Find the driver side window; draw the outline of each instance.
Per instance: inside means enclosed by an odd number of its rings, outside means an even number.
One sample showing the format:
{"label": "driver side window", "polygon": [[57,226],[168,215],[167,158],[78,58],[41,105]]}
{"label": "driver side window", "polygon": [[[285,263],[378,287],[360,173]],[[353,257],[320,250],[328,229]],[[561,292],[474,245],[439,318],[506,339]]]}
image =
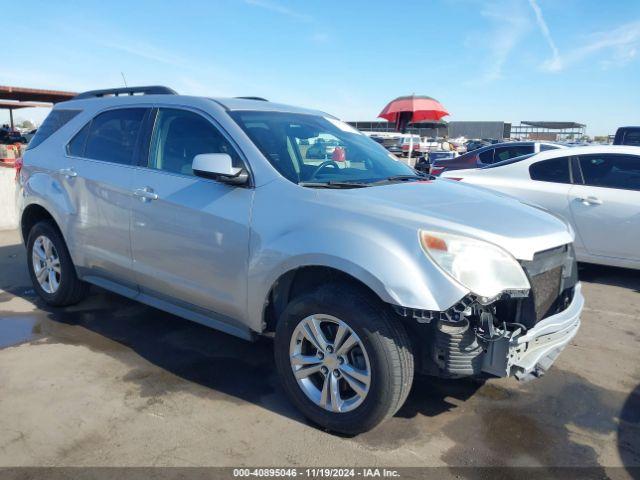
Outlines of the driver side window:
{"label": "driver side window", "polygon": [[196,155],[206,153],[226,153],[231,156],[234,167],[243,167],[242,161],[235,150],[214,125],[200,115],[189,111],[177,109],[162,108],[158,110],[149,152],[149,168],[187,175],[193,175],[192,165],[193,159]]}

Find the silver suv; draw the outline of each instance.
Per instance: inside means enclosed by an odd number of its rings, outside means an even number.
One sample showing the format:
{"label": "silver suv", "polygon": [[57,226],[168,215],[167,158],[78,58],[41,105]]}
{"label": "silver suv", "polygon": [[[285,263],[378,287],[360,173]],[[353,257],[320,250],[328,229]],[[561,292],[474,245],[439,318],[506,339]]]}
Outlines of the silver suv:
{"label": "silver suv", "polygon": [[[261,335],[273,336],[276,365],[287,396],[309,419],[329,430],[352,434],[369,430],[402,407],[417,373],[453,378],[469,376],[514,376],[521,379],[542,374],[576,333],[583,302],[572,247],[573,233],[563,221],[541,210],[479,188],[416,173],[374,141],[330,115],[255,98],[218,99],[180,96],[164,86],[86,92],[69,101],[57,104],[30,143],[19,178],[20,226],[28,252],[28,266],[36,291],[49,305],[66,306],[82,300],[90,283],[185,318],[249,340]],[[313,145],[334,145],[333,149],[313,149]]]}

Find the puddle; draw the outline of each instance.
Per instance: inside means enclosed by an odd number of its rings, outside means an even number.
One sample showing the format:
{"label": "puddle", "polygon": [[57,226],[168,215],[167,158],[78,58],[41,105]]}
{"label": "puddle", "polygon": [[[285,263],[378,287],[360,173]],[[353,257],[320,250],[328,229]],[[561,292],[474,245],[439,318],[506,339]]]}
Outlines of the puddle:
{"label": "puddle", "polygon": [[[48,308],[41,305],[37,315],[13,315],[0,318],[0,348],[36,339],[40,345],[61,344],[85,347],[93,351],[111,355],[130,365],[131,371],[122,378],[123,382],[137,384],[137,395],[158,403],[166,394],[182,390],[210,399],[214,398],[241,404],[247,402],[266,406],[270,409],[292,417],[291,408],[279,389],[273,358],[271,341],[265,339],[252,343],[245,341],[110,293],[101,291],[79,304],[64,309]],[[141,364],[139,356],[148,361],[151,365]],[[195,384],[206,388],[193,388]]]}
{"label": "puddle", "polygon": [[[627,405],[637,406],[637,401],[631,400],[623,393],[609,390],[595,385],[579,375],[556,369],[541,379],[509,390],[509,396],[479,396],[469,403],[470,408],[445,426],[443,430],[446,436],[455,441],[456,445],[441,457],[450,465],[545,466],[598,466],[599,437],[617,432],[618,449],[627,449],[627,456],[639,455],[640,451],[640,431],[637,427],[637,417],[630,413],[635,409]],[[571,433],[574,427],[593,434],[577,439]],[[623,436],[627,445],[620,444]]]}
{"label": "puddle", "polygon": [[[483,383],[470,380],[446,380],[418,378],[405,405],[395,416],[372,431],[350,440],[370,449],[389,451],[400,448],[419,449],[429,443],[439,444],[444,436],[455,445],[442,453],[440,458],[449,465],[463,467],[491,465],[501,467],[523,466],[532,467],[598,467],[603,438],[610,435],[614,437],[618,451],[626,466],[640,466],[640,385],[631,395],[606,389],[593,384],[579,375],[556,368],[541,379],[525,384],[503,379],[494,379]],[[591,469],[585,473],[585,478],[606,478],[600,469]],[[548,471],[550,478],[557,473],[561,479],[564,473]],[[585,433],[579,436],[573,434],[576,429]]]}
{"label": "puddle", "polygon": [[3,316],[0,319],[0,348],[4,348],[33,340],[41,337],[41,328],[39,319],[31,316]]}

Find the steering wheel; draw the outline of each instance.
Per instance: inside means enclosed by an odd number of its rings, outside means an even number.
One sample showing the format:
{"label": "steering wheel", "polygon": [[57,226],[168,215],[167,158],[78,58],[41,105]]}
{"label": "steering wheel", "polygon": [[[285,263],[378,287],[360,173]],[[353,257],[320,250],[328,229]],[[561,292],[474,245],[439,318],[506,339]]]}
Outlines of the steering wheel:
{"label": "steering wheel", "polygon": [[312,179],[324,169],[328,167],[335,168],[339,168],[339,167],[338,163],[332,160],[328,160],[323,162],[314,170],[314,171],[310,177],[310,179]]}

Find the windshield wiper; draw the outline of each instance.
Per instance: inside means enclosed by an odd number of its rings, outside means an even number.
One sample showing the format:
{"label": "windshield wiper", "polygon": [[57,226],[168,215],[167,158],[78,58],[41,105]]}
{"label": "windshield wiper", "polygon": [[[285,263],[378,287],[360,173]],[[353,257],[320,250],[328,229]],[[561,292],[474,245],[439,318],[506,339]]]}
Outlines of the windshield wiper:
{"label": "windshield wiper", "polygon": [[300,182],[297,184],[304,187],[317,188],[333,188],[337,189],[344,188],[361,188],[370,186],[372,184],[359,182],[335,181],[328,181],[326,182]]}
{"label": "windshield wiper", "polygon": [[378,181],[373,183],[375,185],[397,182],[402,182],[414,180],[417,181],[432,180],[436,178],[435,176],[427,174],[414,174],[412,175],[397,175],[389,177],[386,179]]}

